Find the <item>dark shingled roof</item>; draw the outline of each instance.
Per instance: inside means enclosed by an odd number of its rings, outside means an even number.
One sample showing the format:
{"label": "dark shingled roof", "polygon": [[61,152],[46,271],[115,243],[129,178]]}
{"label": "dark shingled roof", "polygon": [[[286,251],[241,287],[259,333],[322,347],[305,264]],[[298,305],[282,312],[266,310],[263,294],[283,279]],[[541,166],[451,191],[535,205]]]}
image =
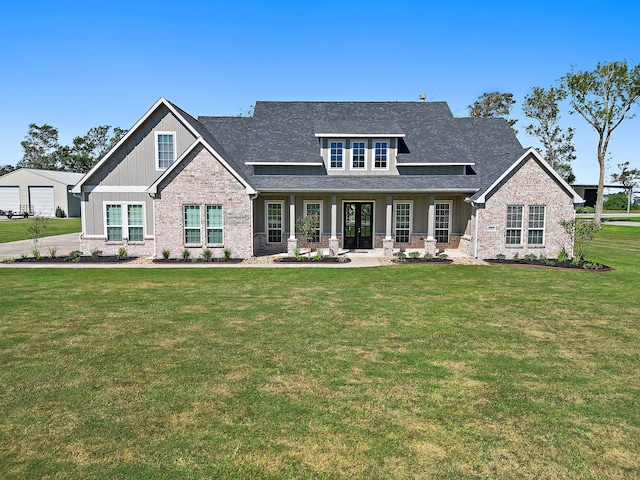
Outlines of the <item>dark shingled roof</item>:
{"label": "dark shingled roof", "polygon": [[[470,194],[486,188],[525,152],[504,118],[454,118],[446,102],[256,102],[253,117],[199,117],[194,126],[214,148],[218,145],[224,158],[239,171],[256,190],[281,190],[420,191],[467,190]],[[397,163],[475,163],[476,176],[449,175],[350,176],[346,175],[252,175],[252,168],[246,162],[311,163],[322,163],[318,134],[348,134],[361,136],[374,135],[404,136],[407,153],[398,153]]]}

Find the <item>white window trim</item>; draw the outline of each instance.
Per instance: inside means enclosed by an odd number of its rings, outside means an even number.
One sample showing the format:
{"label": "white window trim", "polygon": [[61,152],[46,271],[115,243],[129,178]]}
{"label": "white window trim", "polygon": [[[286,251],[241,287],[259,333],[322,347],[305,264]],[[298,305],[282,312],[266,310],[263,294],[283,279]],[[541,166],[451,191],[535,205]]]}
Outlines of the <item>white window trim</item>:
{"label": "white window trim", "polygon": [[[224,245],[225,236],[224,219],[224,214],[225,208],[223,204],[204,204],[204,214],[205,218],[204,227],[204,243],[208,246],[214,246],[219,247]],[[222,235],[222,242],[218,243],[208,243],[208,234],[209,228],[207,224],[207,209],[211,206],[217,206],[221,207],[222,215],[222,223],[220,228]],[[213,227],[210,228],[213,229]]]}
{"label": "white window trim", "polygon": [[[413,204],[413,200],[394,200],[393,205],[393,230],[394,238],[396,238],[395,242],[401,244],[405,245],[411,243],[411,237],[413,233],[413,217],[414,213]],[[396,237],[397,221],[397,204],[409,204],[409,241],[405,243],[406,242],[399,243]]]}
{"label": "white window trim", "polygon": [[[277,244],[282,243],[282,239],[284,238],[285,220],[284,201],[278,200],[274,201],[268,200],[265,203],[265,227],[267,244]],[[279,204],[281,207],[281,229],[280,227],[281,233],[281,242],[269,242],[269,204]]]}
{"label": "white window trim", "polygon": [[[368,139],[363,139],[358,138],[350,140],[349,157],[349,162],[350,170],[357,171],[366,171],[368,163],[368,150],[369,152],[368,143]],[[353,146],[356,142],[360,143],[364,143],[364,167],[354,167],[353,164],[354,159]]]}
{"label": "white window trim", "polygon": [[305,200],[303,203],[303,213],[305,217],[308,214],[307,209],[307,204],[319,204],[320,207],[319,216],[318,228],[319,232],[319,241],[318,243],[322,243],[323,224],[323,200]]}
{"label": "white window trim", "polygon": [[172,163],[176,161],[177,157],[177,145],[176,147],[177,140],[175,131],[155,131],[154,134],[155,164],[155,171],[165,171],[168,167],[162,169],[159,165],[159,161],[158,136],[161,135],[173,135],[173,159]]}
{"label": "white window trim", "polygon": [[[327,166],[328,170],[337,171],[345,171],[345,164],[347,159],[346,150],[346,140],[338,138],[328,139],[327,148]],[[331,142],[340,142],[342,145],[342,167],[331,167]]]}
{"label": "white window trim", "polygon": [[[504,238],[506,247],[521,247],[524,243],[525,239],[524,238],[525,228],[524,230],[525,222],[525,206],[521,204],[508,204],[505,212],[505,236]],[[509,207],[520,207],[522,210],[521,216],[520,237],[520,243],[507,243],[509,229],[510,230],[519,230],[516,228],[509,228],[507,223],[508,221],[508,211]]]}
{"label": "white window trim", "polygon": [[[387,171],[390,169],[391,157],[391,143],[389,139],[376,138],[372,141],[371,156],[371,162],[372,170],[377,171]],[[387,145],[386,152],[386,167],[375,167],[376,159],[376,143],[381,143],[385,141]]]}
{"label": "white window trim", "polygon": [[[547,210],[546,205],[542,204],[535,204],[531,205],[527,205],[527,245],[533,247],[544,247],[546,244],[546,230],[547,214]],[[543,222],[543,226],[540,228],[536,228],[530,229],[529,224],[530,207],[542,207],[544,213]],[[535,231],[542,230],[542,243],[538,244],[533,244],[529,243],[529,230],[533,230]]]}
{"label": "white window trim", "polygon": [[[103,228],[105,241],[112,244],[121,244],[125,242],[129,243],[129,227],[127,205],[142,205],[142,218],[143,242],[135,241],[132,243],[143,243],[146,238],[146,206],[145,202],[133,202],[111,201],[103,201]],[[121,205],[121,217],[122,241],[108,241],[107,224],[107,205]],[[113,228],[115,225],[111,225]],[[139,227],[136,224],[135,227]]]}
{"label": "white window trim", "polygon": [[[435,200],[434,203],[434,215],[436,215],[437,205],[440,204],[448,204],[449,206],[448,226],[447,231],[447,235],[449,243],[451,242],[452,221],[453,207],[453,202],[450,200]],[[436,218],[434,218],[434,239],[436,236],[436,230],[441,230],[443,229],[438,229],[435,225]]]}

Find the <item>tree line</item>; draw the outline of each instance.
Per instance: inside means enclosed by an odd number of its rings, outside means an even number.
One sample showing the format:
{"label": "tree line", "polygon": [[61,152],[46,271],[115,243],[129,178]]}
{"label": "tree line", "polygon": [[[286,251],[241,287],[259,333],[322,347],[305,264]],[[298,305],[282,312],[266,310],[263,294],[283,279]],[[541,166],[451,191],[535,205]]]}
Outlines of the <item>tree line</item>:
{"label": "tree line", "polygon": [[23,151],[23,157],[15,167],[11,165],[0,166],[0,175],[11,172],[17,168],[25,168],[66,171],[80,173],[86,173],[128,132],[124,129],[107,125],[102,125],[89,129],[85,135],[73,138],[71,145],[61,145],[58,138],[59,130],[49,124],[39,125],[32,123],[25,138],[21,143]]}
{"label": "tree line", "polygon": [[[573,69],[549,88],[533,87],[531,93],[524,98],[523,113],[534,122],[524,127],[526,131],[540,140],[544,159],[569,183],[573,183],[575,179],[570,162],[576,159],[575,150],[572,142],[574,130],[570,128],[564,129],[560,127],[560,103],[568,99],[571,114],[577,113],[594,129],[598,136],[596,157],[599,168],[599,175],[594,223],[600,224],[603,205],[603,190],[608,146],[613,132],[624,120],[635,116],[629,110],[640,101],[640,65],[631,68],[626,61],[615,61],[608,63],[598,63],[592,71],[582,71]],[[517,120],[508,118],[515,101],[511,93],[492,92],[481,95],[476,102],[468,106],[470,115],[474,117],[488,117],[501,116],[506,118],[509,124],[513,129]],[[618,164],[621,173],[612,175],[612,180],[622,182],[626,189],[632,189],[640,178],[640,169],[629,169],[629,161]]]}

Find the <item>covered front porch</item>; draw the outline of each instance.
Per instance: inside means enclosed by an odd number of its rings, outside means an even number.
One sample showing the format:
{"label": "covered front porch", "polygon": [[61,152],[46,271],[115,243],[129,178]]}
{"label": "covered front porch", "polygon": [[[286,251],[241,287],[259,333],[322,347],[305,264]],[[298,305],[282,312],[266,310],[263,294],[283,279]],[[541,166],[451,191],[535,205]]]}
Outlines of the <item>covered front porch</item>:
{"label": "covered front porch", "polygon": [[[342,249],[354,252],[374,250],[382,256],[390,257],[400,249],[424,251],[435,255],[438,251],[457,249],[463,236],[468,229],[473,209],[464,199],[468,196],[457,192],[366,194],[342,194],[306,193],[280,194],[274,193],[259,195],[253,202],[254,220],[254,253],[261,254],[287,252],[292,255],[297,247],[325,248],[328,255],[337,256]],[[311,242],[307,242],[296,227],[299,217],[317,214],[318,225]]]}

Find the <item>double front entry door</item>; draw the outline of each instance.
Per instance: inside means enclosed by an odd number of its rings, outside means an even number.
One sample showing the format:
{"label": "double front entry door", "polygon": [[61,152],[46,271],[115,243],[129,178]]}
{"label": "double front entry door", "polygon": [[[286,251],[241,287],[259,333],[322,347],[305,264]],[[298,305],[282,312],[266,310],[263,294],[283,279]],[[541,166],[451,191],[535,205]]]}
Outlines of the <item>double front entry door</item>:
{"label": "double front entry door", "polygon": [[373,202],[344,202],[344,231],[343,248],[348,249],[369,249],[373,248]]}

